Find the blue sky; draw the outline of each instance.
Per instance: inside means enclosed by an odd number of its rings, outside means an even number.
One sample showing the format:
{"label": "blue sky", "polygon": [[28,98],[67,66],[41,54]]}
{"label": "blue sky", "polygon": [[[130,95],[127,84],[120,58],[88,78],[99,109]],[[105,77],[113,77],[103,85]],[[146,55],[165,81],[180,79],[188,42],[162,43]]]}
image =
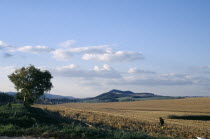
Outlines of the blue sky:
{"label": "blue sky", "polygon": [[210,71],[209,53],[210,51],[210,9],[208,0],[178,0],[174,1],[162,0],[65,0],[58,1],[52,0],[21,0],[17,1],[7,0],[2,0],[0,3],[0,69],[2,82],[0,86],[0,90],[5,91],[14,91],[13,86],[7,79],[7,75],[11,73],[14,69],[31,64],[41,68],[50,70],[54,77],[53,81],[54,87],[51,92],[55,94],[69,95],[77,97],[83,97],[94,96],[113,88],[138,92],[152,92],[164,95],[209,95]]}

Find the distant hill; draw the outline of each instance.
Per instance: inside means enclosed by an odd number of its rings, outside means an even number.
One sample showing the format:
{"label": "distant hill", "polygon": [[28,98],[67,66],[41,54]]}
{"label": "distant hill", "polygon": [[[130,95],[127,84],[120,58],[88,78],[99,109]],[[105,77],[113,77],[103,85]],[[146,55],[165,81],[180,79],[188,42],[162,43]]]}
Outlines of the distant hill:
{"label": "distant hill", "polygon": [[46,93],[45,92],[45,97],[49,99],[77,99],[79,98],[75,98],[71,96],[65,96],[57,95]]}
{"label": "distant hill", "polygon": [[106,99],[112,98],[127,97],[134,97],[138,98],[145,97],[149,97],[156,96],[152,93],[135,93],[131,91],[123,91],[114,89],[106,93],[104,93],[100,95],[95,97],[97,99],[103,99],[101,100]]}
{"label": "distant hill", "polygon": [[[183,97],[178,97],[166,96],[162,96],[151,93],[146,92],[140,93],[135,93],[131,91],[123,91],[115,89],[97,96],[96,97],[79,99],[80,98],[75,98],[71,96],[64,96],[51,94],[47,93],[46,92],[44,96],[40,97],[46,99],[40,99],[36,102],[38,103],[45,104],[53,104],[68,103],[72,102],[91,103],[112,102],[123,102],[134,101],[153,100],[172,99],[176,99],[185,98]],[[3,92],[13,96],[17,93],[15,92]]]}
{"label": "distant hill", "polygon": [[144,93],[135,93],[131,91],[123,91],[115,89],[114,89],[110,91],[97,96],[92,98],[84,99],[83,98],[83,102],[96,102],[94,103],[101,102],[120,102],[133,101],[150,100],[169,99],[182,98],[180,97],[176,97],[164,96],[156,95],[152,93],[142,92]]}
{"label": "distant hill", "polygon": [[[44,97],[48,99],[77,99],[79,98],[75,98],[71,96],[66,96],[58,95],[46,93],[45,92],[44,96],[41,97],[44,98]],[[5,93],[13,96],[17,93],[15,92],[0,92],[1,93]]]}
{"label": "distant hill", "polygon": [[5,93],[9,95],[13,96],[17,93],[15,92],[0,92],[1,93]]}

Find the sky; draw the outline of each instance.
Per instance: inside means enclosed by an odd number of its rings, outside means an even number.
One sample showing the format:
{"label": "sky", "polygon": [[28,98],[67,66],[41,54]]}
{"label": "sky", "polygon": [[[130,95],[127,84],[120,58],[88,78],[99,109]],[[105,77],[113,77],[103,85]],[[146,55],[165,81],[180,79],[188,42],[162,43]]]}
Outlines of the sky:
{"label": "sky", "polygon": [[210,33],[210,0],[111,0],[39,0],[0,0],[0,92],[15,91],[14,86],[9,80],[7,76],[11,74],[14,70],[31,64],[43,70],[49,70],[53,76],[53,87],[50,93],[55,94],[82,98],[95,96],[113,89],[130,90],[137,93],[144,92],[151,92],[159,95],[182,96],[210,96]]}

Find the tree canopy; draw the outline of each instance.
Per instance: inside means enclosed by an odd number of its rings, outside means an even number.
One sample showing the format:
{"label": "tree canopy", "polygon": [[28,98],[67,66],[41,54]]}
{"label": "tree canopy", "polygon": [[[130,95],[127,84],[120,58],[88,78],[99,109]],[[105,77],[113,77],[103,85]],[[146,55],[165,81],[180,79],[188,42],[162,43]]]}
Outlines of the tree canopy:
{"label": "tree canopy", "polygon": [[28,66],[30,67],[23,67],[19,69],[18,68],[15,72],[8,76],[11,82],[14,84],[17,91],[17,95],[16,97],[22,101],[25,106],[29,106],[33,104],[36,100],[46,92],[50,91],[53,86],[51,82],[52,77],[53,78],[50,72],[46,70],[43,71],[37,68],[36,68],[32,65]]}

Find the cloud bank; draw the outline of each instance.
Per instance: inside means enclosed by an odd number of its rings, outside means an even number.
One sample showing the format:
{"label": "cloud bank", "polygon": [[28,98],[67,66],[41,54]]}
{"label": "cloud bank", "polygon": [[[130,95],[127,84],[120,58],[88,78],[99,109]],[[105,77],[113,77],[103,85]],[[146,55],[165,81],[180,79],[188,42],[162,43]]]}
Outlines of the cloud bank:
{"label": "cloud bank", "polygon": [[111,62],[118,62],[129,61],[142,60],[143,58],[143,54],[139,52],[129,52],[121,51],[118,51],[114,52],[108,52],[101,54],[92,54],[94,53],[88,54],[84,54],[82,58],[84,60],[92,60],[96,61]]}
{"label": "cloud bank", "polygon": [[53,58],[58,60],[65,61],[73,60],[71,59],[79,56],[82,60],[89,61],[109,62],[128,62],[145,59],[142,53],[133,51],[125,51],[119,50],[117,51],[113,50],[112,46],[111,45],[107,45],[87,46],[82,46],[77,47],[73,46],[76,42],[75,40],[68,40],[64,42],[59,44],[61,47],[52,48],[52,47],[41,45],[33,46],[29,45],[25,46],[14,46],[10,48],[9,48],[12,45],[10,45],[2,41],[0,41],[0,49],[7,48],[9,49],[5,51],[7,53],[5,57],[9,57],[8,53],[10,52],[10,56],[15,55],[16,52],[39,54],[47,53],[51,54]]}
{"label": "cloud bank", "polygon": [[43,46],[37,45],[39,46],[25,46],[21,47],[11,50],[13,52],[20,51],[18,52],[31,53],[37,53],[38,54],[43,53],[47,53],[53,51],[53,49],[47,46]]}
{"label": "cloud bank", "polygon": [[[63,84],[64,84],[68,87],[68,82],[74,83],[75,86],[79,88],[91,88],[89,87],[107,88],[116,87],[123,88],[129,87],[133,88],[146,87],[150,88],[155,87],[160,88],[165,87],[163,88],[178,87],[183,88],[187,86],[200,88],[209,89],[210,79],[209,75],[210,71],[210,66],[206,66],[200,67],[197,73],[195,72],[194,73],[190,72],[188,74],[184,73],[163,73],[156,71],[145,69],[141,69],[134,67],[130,67],[129,63],[133,63],[137,61],[144,60],[144,56],[141,52],[131,51],[116,50],[110,45],[79,46],[75,46],[77,41],[72,40],[68,40],[60,44],[60,46],[53,47],[42,45],[36,45],[16,46],[10,45],[0,40],[0,52],[5,63],[0,66],[6,65],[6,61],[13,61],[20,56],[28,57],[34,55],[41,56],[37,58],[42,60],[42,56],[47,59],[45,60],[52,63],[46,63],[46,66],[52,65],[54,67],[44,67],[46,69],[50,71],[56,79],[60,78],[61,80],[60,82],[54,81],[58,84],[61,84],[62,80],[66,80]],[[8,65],[8,67],[0,67],[0,70],[4,79],[6,81],[8,73],[14,70],[14,67]],[[76,61],[80,65],[72,64],[68,64]],[[37,63],[36,58],[30,57],[31,59],[27,61],[35,60]],[[23,66],[25,61],[21,61]],[[124,62],[126,66],[122,64]],[[119,68],[117,64],[120,64]],[[117,67],[118,70],[114,69]],[[83,65],[85,67],[80,67]],[[65,85],[60,85],[63,87]]]}
{"label": "cloud bank", "polygon": [[111,68],[109,65],[105,64],[102,66],[104,67],[94,66],[93,69],[89,70],[82,69],[78,66],[73,64],[70,64],[70,65],[59,67],[48,69],[51,71],[56,75],[65,77],[69,77],[86,78],[92,78],[90,79],[97,78],[111,78],[109,79],[116,78],[121,78],[121,77],[120,73]]}

